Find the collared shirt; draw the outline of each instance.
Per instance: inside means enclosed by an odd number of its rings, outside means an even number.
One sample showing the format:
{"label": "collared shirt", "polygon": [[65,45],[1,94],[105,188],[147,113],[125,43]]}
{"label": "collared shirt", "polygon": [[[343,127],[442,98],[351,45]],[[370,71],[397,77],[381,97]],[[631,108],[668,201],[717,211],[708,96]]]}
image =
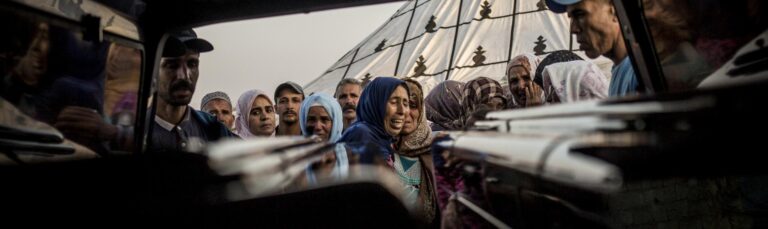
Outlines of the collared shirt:
{"label": "collared shirt", "polygon": [[169,151],[172,152],[200,152],[204,147],[208,139],[206,132],[200,122],[193,118],[191,113],[196,111],[188,107],[181,122],[175,125],[162,119],[156,115],[152,135],[152,142],[150,151],[157,152]]}
{"label": "collared shirt", "polygon": [[[156,115],[154,121],[155,119],[156,124],[168,131],[172,131],[176,126],[176,125],[166,121]],[[188,122],[190,119],[189,111],[186,111],[182,121],[180,122]]]}
{"label": "collared shirt", "polygon": [[638,85],[638,81],[634,70],[630,60],[629,56],[627,56],[617,65],[613,67],[611,80],[609,86],[609,93],[609,97],[630,95],[636,94]]}

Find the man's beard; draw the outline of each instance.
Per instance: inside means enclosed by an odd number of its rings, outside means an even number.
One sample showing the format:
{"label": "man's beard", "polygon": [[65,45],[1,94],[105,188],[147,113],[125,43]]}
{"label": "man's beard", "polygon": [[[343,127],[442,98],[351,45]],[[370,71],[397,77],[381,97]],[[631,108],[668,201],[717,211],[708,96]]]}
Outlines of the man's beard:
{"label": "man's beard", "polygon": [[[291,125],[296,123],[298,119],[298,115],[296,112],[292,111],[287,111],[282,114],[281,115],[282,122],[286,124]],[[288,119],[287,116],[289,114],[293,114],[294,119],[292,120]]]}

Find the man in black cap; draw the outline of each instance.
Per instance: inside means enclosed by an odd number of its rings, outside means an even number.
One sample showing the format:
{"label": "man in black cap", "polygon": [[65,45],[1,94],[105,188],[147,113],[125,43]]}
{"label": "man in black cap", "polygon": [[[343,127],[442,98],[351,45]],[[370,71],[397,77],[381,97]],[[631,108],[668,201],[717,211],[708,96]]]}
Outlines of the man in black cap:
{"label": "man in black cap", "polygon": [[276,103],[275,107],[279,115],[279,124],[276,130],[276,135],[279,136],[301,135],[298,113],[304,98],[304,93],[302,87],[295,83],[289,81],[279,85],[275,91],[274,97]]}
{"label": "man in black cap", "polygon": [[214,117],[204,112],[198,111],[188,106],[193,95],[199,74],[199,53],[212,51],[213,47],[208,41],[198,38],[193,30],[185,30],[180,32],[172,33],[165,43],[157,80],[157,99],[151,143],[148,149],[151,152],[200,152],[204,147],[206,143],[229,137],[236,137],[225,126]]}

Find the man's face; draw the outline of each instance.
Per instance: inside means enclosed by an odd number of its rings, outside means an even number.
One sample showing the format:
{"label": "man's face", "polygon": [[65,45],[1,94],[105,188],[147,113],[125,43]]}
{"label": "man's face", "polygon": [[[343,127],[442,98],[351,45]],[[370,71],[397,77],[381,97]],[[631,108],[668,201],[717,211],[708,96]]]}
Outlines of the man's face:
{"label": "man's face", "polygon": [[281,123],[292,124],[298,122],[298,112],[302,102],[302,94],[297,93],[289,89],[283,89],[278,95],[277,101],[278,103],[276,107],[279,115]]}
{"label": "man's face", "polygon": [[615,11],[612,4],[608,1],[602,0],[585,0],[567,7],[567,13],[571,20],[570,31],[577,36],[577,41],[580,45],[580,49],[585,51],[586,55],[590,58],[596,58],[611,51],[618,40],[620,29],[618,20],[614,13]]}
{"label": "man's face", "polygon": [[406,89],[402,86],[398,86],[394,92],[392,93],[387,102],[386,110],[386,114],[384,118],[384,126],[387,133],[394,137],[400,134],[403,128],[405,121],[407,112],[409,114],[409,96]]}
{"label": "man's face", "polygon": [[342,108],[343,114],[344,119],[351,120],[356,119],[356,109],[359,99],[361,93],[361,89],[360,85],[352,84],[345,84],[340,86],[337,92],[337,99]]}
{"label": "man's face", "polygon": [[330,116],[324,107],[318,106],[314,106],[309,108],[305,129],[306,127],[306,132],[319,136],[323,141],[328,141],[330,134],[331,129],[333,125],[333,122]]}
{"label": "man's face", "polygon": [[203,109],[201,110],[216,117],[218,121],[222,122],[228,128],[232,128],[234,121],[234,117],[230,103],[225,100],[221,99],[213,99],[204,105]]}
{"label": "man's face", "polygon": [[254,101],[251,109],[248,115],[249,129],[251,133],[257,136],[270,136],[275,130],[275,126],[274,122],[275,118],[275,112],[273,107],[270,101],[266,98],[259,96]]}
{"label": "man's face", "polygon": [[158,84],[158,96],[167,103],[174,106],[183,106],[188,105],[193,95],[198,77],[199,54],[188,51],[185,55],[178,57],[163,57],[161,60]]}

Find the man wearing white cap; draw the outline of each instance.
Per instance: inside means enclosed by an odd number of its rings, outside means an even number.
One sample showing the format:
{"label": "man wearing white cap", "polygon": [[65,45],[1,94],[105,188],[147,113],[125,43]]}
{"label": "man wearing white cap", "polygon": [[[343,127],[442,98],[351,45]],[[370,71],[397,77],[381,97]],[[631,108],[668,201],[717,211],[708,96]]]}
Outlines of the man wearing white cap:
{"label": "man wearing white cap", "polygon": [[221,91],[217,91],[206,94],[201,101],[201,111],[205,112],[217,118],[217,120],[225,124],[226,127],[231,130],[233,129],[234,120],[233,107],[230,99],[228,95]]}

